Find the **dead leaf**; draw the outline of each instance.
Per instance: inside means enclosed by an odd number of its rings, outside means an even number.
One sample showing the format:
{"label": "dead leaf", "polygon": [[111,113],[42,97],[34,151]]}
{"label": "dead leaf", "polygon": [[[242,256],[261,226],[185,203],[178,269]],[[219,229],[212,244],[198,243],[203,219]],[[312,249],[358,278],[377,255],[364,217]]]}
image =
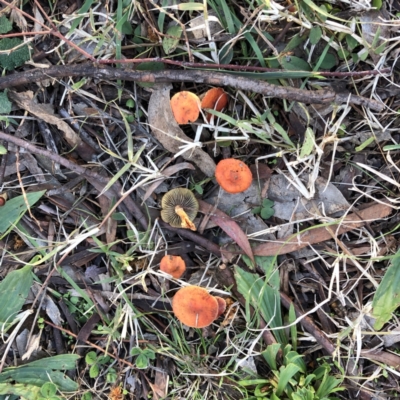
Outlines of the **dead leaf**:
{"label": "dead leaf", "polygon": [[163,176],[149,186],[143,198],[143,202],[147,200],[158,186],[167,178],[180,171],[184,169],[188,169],[195,170],[195,169],[192,164],[184,162],[184,163],[175,164],[175,165],[166,168],[162,171],[161,172]]}
{"label": "dead leaf", "polygon": [[[193,140],[186,136],[177,123],[172,113],[170,103],[170,95],[171,85],[164,85],[159,88],[154,88],[149,102],[148,113],[149,124],[154,135],[167,151],[176,154],[182,150],[181,146],[193,143]],[[195,147],[183,153],[182,157],[187,160],[194,162],[203,173],[210,177],[214,175],[216,166],[212,158],[199,147]]]}
{"label": "dead leaf", "polygon": [[92,149],[85,143],[82,140],[66,122],[55,114],[53,107],[49,104],[39,104],[35,103],[33,91],[17,92],[10,91],[9,94],[10,99],[16,102],[18,106],[46,122],[53,125],[56,125],[58,129],[62,132],[64,138],[70,146],[78,151],[81,157],[87,161],[91,160],[95,150]]}
{"label": "dead leaf", "polygon": [[237,223],[237,222],[223,212],[219,210],[212,205],[201,200],[199,200],[199,211],[203,213],[208,215],[212,221],[218,225],[223,231],[233,239],[250,259],[254,262],[253,252],[246,234],[245,234]]}
{"label": "dead leaf", "polygon": [[[206,24],[204,14],[201,14],[200,16],[192,19],[189,24],[190,28],[186,32],[191,32],[196,39],[202,39],[207,37]],[[215,12],[211,11],[207,11],[208,20],[208,24],[211,37],[212,37],[218,32],[222,30],[222,26],[220,22],[216,16]]]}
{"label": "dead leaf", "polygon": [[316,194],[312,200],[308,200],[302,197],[300,192],[292,185],[288,181],[283,175],[273,175],[270,180],[270,184],[267,193],[267,198],[274,201],[274,208],[275,212],[274,216],[289,221],[294,221],[310,217],[314,214],[314,204],[318,204],[321,214],[329,215],[348,209],[349,204],[342,194],[332,183],[328,183],[324,178],[318,177],[315,183]]}
{"label": "dead leaf", "polygon": [[[312,229],[297,235],[291,235],[276,242],[265,243],[260,245],[253,249],[254,255],[265,256],[273,256],[283,254],[290,253],[303,248],[311,244],[319,243],[327,240],[332,239],[331,233],[324,227]],[[360,211],[355,214],[348,215],[344,220],[338,219],[335,225],[331,225],[330,228],[333,232],[339,235],[357,228],[364,225],[367,220],[372,221],[386,217],[391,213],[392,209],[390,206],[382,204],[375,204],[375,205]],[[335,227],[340,224],[339,230]]]}

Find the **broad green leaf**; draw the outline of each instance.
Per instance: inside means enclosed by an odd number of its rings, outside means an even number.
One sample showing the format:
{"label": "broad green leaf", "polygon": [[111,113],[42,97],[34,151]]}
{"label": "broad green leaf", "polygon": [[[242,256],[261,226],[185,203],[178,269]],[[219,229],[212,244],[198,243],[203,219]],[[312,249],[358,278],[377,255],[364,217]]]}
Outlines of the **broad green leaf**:
{"label": "broad green leaf", "polygon": [[57,392],[57,386],[55,385],[51,382],[47,382],[41,387],[40,392],[43,396],[48,397],[54,396]]}
{"label": "broad green leaf", "polygon": [[292,38],[285,47],[283,51],[283,53],[285,53],[297,48],[307,39],[307,35],[300,35],[298,32],[297,34],[292,37]]}
{"label": "broad green leaf", "polygon": [[0,325],[4,330],[3,324],[10,324],[16,315],[21,309],[29,293],[30,288],[32,284],[33,278],[30,265],[27,265],[21,269],[13,271],[7,274],[4,280],[0,284]]}
{"label": "broad green leaf", "polygon": [[[14,224],[19,221],[19,220],[27,210],[27,206],[25,200],[23,196],[18,196],[6,202],[4,206],[0,208],[0,233],[3,234]],[[35,192],[27,193],[26,196],[29,206],[32,207],[43,195],[46,191]]]}
{"label": "broad green leaf", "polygon": [[337,60],[334,54],[328,53],[326,53],[326,54],[322,59],[320,62],[320,68],[323,69],[330,69],[337,65]]}
{"label": "broad green leaf", "polygon": [[358,41],[351,35],[347,34],[349,35],[346,35],[346,42],[349,49],[352,50],[359,45]]}
{"label": "broad green leaf", "polygon": [[95,378],[98,377],[100,371],[99,368],[98,364],[94,364],[90,367],[89,371],[89,375],[91,378]]}
{"label": "broad green leaf", "polygon": [[0,40],[0,50],[12,50],[8,53],[0,53],[0,63],[1,67],[8,70],[12,70],[22,65],[30,59],[30,53],[28,45],[24,44],[22,40],[14,37],[12,38],[5,38]]}
{"label": "broad green leaf", "polygon": [[[258,275],[245,271],[236,265],[235,270],[235,278],[239,292],[243,295],[246,300],[246,310],[248,311],[250,306],[254,307],[257,313],[261,313],[261,316],[270,328],[278,328],[283,326],[281,311],[281,306],[279,290],[279,283],[277,286],[275,282],[279,282],[279,276],[278,271],[274,271],[268,276],[261,278]],[[284,329],[274,329],[272,332],[279,343],[287,345],[287,338]],[[255,257],[256,265],[260,265],[259,260],[264,257]],[[269,259],[269,257],[264,258]]]}
{"label": "broad green leaf", "polygon": [[311,68],[308,63],[304,60],[298,57],[294,56],[285,56],[281,57],[280,62],[282,66],[285,70],[296,71],[311,71]]}
{"label": "broad green leaf", "polygon": [[136,359],[136,361],[135,363],[137,368],[141,369],[145,369],[148,367],[149,363],[149,359],[144,354],[140,354]]}
{"label": "broad green leaf", "polygon": [[30,385],[18,384],[2,383],[0,386],[0,395],[15,395],[22,399],[27,400],[37,400],[39,395],[40,387]]}
{"label": "broad green leaf", "polygon": [[5,15],[2,15],[0,18],[0,34],[4,34],[10,32],[12,29],[12,24],[9,20]]}
{"label": "broad green leaf", "polygon": [[63,372],[48,370],[44,368],[29,367],[29,363],[25,366],[12,368],[3,371],[0,375],[0,383],[7,383],[14,382],[42,387],[46,382],[53,382],[60,391],[71,392],[78,390],[79,385],[66,376]]}
{"label": "broad green leaf", "polygon": [[174,25],[176,26],[172,26],[167,30],[166,35],[171,36],[169,37],[164,37],[163,40],[162,44],[164,51],[167,55],[172,53],[176,48],[182,35],[182,29],[180,25]]}
{"label": "broad green leaf", "polygon": [[275,391],[275,393],[278,397],[281,396],[290,380],[296,373],[300,371],[300,369],[298,365],[292,364],[290,364],[285,367],[282,367],[279,371],[279,376],[278,385]]}
{"label": "broad green leaf", "polygon": [[233,58],[234,52],[233,53],[233,48],[229,45],[224,45],[221,49],[218,54],[219,59],[221,64],[230,64]]}
{"label": "broad green leaf", "polygon": [[6,90],[2,92],[0,92],[0,114],[10,114],[12,106],[12,103],[9,101]]}
{"label": "broad green leaf", "polygon": [[392,263],[387,270],[374,295],[372,303],[373,310],[372,315],[376,320],[374,324],[374,329],[379,331],[383,326],[387,322],[391,319],[391,314],[396,308],[400,306],[400,251],[398,251],[393,258]]}
{"label": "broad green leaf", "polygon": [[272,370],[276,370],[278,369],[276,361],[276,358],[278,353],[281,348],[281,345],[277,343],[273,343],[275,344],[268,345],[267,348],[262,354],[269,366]]}
{"label": "broad green leaf", "polygon": [[300,153],[300,158],[304,158],[311,154],[314,148],[315,138],[314,132],[313,131],[311,127],[308,127],[305,132],[305,135],[303,144]]}
{"label": "broad green leaf", "polygon": [[7,153],[7,149],[2,145],[0,145],[0,155],[3,155]]}
{"label": "broad green leaf", "polygon": [[315,26],[310,30],[309,37],[310,41],[312,45],[316,45],[320,40],[322,36],[322,31],[320,27],[319,26]]}
{"label": "broad green leaf", "polygon": [[76,366],[76,361],[80,359],[80,356],[73,354],[66,354],[64,355],[58,355],[34,361],[25,365],[32,367],[49,369],[58,370],[73,370]]}
{"label": "broad green leaf", "polygon": [[95,364],[97,360],[97,356],[96,352],[92,351],[91,351],[87,353],[85,357],[85,362],[90,365],[91,365]]}
{"label": "broad green leaf", "polygon": [[322,16],[340,21],[346,23],[347,23],[347,21],[343,19],[339,18],[334,15],[330,14],[323,8],[318,6],[311,0],[303,0],[305,4],[307,4],[309,7]]}

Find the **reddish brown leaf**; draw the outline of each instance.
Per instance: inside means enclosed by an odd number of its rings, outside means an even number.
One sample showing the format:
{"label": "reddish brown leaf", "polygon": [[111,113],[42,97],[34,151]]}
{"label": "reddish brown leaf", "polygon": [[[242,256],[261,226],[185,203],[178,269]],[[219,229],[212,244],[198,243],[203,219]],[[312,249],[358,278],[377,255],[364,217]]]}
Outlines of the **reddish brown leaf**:
{"label": "reddish brown leaf", "polygon": [[250,259],[254,262],[254,257],[253,252],[246,234],[242,231],[239,225],[230,217],[223,212],[216,208],[212,205],[201,200],[199,200],[199,211],[205,214],[209,215],[210,219],[222,229],[227,235],[233,239]]}
{"label": "reddish brown leaf", "polygon": [[[323,242],[332,238],[331,233],[325,227],[321,227],[304,232],[299,235],[295,234],[279,240],[279,242],[273,242],[261,244],[254,249],[254,254],[261,256],[271,256],[289,253],[303,248],[311,244]],[[390,206],[382,204],[376,204],[368,208],[347,216],[343,221],[338,219],[336,224],[340,224],[340,228],[337,229],[336,225],[331,225],[329,229],[338,235],[352,230],[364,225],[366,221],[372,221],[383,218],[388,216],[392,210]]]}

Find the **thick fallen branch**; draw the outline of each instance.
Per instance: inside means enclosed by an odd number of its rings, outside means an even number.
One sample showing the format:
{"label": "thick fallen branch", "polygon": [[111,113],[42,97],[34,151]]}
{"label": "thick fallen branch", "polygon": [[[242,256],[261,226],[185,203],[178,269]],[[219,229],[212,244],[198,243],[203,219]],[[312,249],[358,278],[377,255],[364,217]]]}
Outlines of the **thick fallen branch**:
{"label": "thick fallen branch", "polygon": [[0,90],[21,85],[42,81],[51,78],[78,77],[90,77],[107,80],[120,80],[155,83],[178,82],[193,82],[221,86],[226,86],[261,94],[267,97],[274,97],[303,103],[318,104],[324,104],[335,103],[340,104],[347,103],[364,106],[373,110],[380,111],[384,109],[384,104],[378,101],[355,95],[324,90],[310,91],[291,87],[277,86],[264,81],[246,78],[217,72],[190,70],[169,70],[157,72],[137,71],[107,67],[85,63],[76,65],[58,66],[42,69],[37,69],[13,74],[0,78]]}

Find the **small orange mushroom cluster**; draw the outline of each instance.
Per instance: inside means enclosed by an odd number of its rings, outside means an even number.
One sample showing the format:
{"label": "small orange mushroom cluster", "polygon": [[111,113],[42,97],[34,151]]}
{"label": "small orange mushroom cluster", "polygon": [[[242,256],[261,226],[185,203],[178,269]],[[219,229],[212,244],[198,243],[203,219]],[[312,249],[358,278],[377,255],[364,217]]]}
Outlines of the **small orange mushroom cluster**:
{"label": "small orange mushroom cluster", "polygon": [[177,291],[172,301],[172,308],[177,319],[187,326],[195,328],[203,328],[209,325],[225,312],[226,304],[225,300],[221,297],[213,296],[204,288],[196,286],[187,286]]}
{"label": "small orange mushroom cluster", "polygon": [[252,178],[252,173],[249,167],[241,161],[237,159],[229,158],[220,161],[217,166],[215,173],[215,177],[218,183],[226,192],[234,194],[242,192],[246,190],[251,186]]}
{"label": "small orange mushroom cluster", "polygon": [[[175,94],[171,99],[170,103],[173,115],[178,124],[187,124],[196,121],[198,118],[200,113],[200,109],[214,109],[217,111],[221,111],[227,104],[229,98],[226,92],[221,88],[211,88],[205,95],[201,101],[199,97],[193,93],[188,91],[182,91]],[[210,114],[207,114],[207,119],[210,119]]]}

